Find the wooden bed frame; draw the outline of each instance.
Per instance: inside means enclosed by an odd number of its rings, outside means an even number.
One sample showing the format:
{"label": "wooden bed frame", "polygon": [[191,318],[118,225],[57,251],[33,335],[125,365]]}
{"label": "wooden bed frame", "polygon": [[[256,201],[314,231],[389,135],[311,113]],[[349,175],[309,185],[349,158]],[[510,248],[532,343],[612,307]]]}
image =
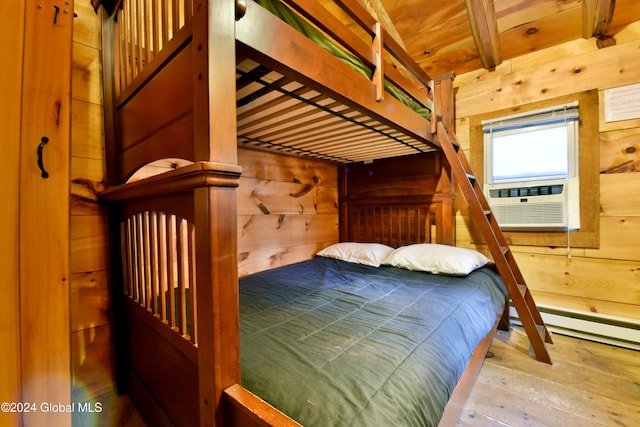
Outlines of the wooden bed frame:
{"label": "wooden bed frame", "polygon": [[[395,246],[418,242],[454,243],[452,174],[438,149],[435,120],[452,130],[452,74],[431,81],[354,0],[340,2],[351,17],[374,37],[371,46],[363,42],[312,0],[285,1],[375,70],[372,81],[362,77],[254,2],[189,0],[161,1],[101,1],[107,10],[103,27],[107,177],[107,189],[101,196],[108,204],[112,251],[112,303],[119,385],[128,390],[151,425],[296,425],[293,421],[240,386],[237,269],[236,194],[241,169],[237,164],[237,145],[247,145],[336,161],[340,165],[340,240],[383,242]],[[443,423],[454,424],[493,335],[492,330],[478,347],[443,416]],[[385,78],[432,110],[428,121],[380,90]],[[129,183],[128,179],[137,169],[160,159],[185,159],[189,164],[166,173]],[[383,66],[387,57],[405,66],[419,83],[410,82],[391,66]],[[261,71],[250,82],[237,68]],[[371,168],[376,168],[375,181],[369,180]],[[369,163],[373,158],[392,158],[384,161]]]}

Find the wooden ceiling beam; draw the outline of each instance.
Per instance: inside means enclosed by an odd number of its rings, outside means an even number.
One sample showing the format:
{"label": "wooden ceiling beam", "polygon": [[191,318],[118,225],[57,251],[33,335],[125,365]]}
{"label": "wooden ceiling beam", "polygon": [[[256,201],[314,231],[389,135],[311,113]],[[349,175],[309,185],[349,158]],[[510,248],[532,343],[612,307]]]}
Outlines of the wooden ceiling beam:
{"label": "wooden ceiling beam", "polygon": [[615,8],[615,0],[583,0],[582,4],[583,18],[583,37],[587,39],[593,37],[606,36],[612,21]]}
{"label": "wooden ceiling beam", "polygon": [[502,56],[494,4],[493,0],[465,0],[472,32],[475,42],[483,67],[490,70],[493,69],[502,62]]}

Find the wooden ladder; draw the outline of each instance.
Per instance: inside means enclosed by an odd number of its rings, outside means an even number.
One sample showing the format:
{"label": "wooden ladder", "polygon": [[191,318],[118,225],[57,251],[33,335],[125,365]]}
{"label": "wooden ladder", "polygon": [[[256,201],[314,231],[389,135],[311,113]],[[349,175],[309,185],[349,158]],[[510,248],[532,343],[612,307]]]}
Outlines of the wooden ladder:
{"label": "wooden ladder", "polygon": [[497,269],[504,282],[511,297],[512,303],[518,314],[537,360],[551,364],[551,360],[544,342],[552,343],[550,334],[535,303],[506,240],[494,216],[468,161],[454,135],[446,130],[443,124],[440,120],[437,125],[437,138],[468,205],[472,219],[476,222],[484,238]]}

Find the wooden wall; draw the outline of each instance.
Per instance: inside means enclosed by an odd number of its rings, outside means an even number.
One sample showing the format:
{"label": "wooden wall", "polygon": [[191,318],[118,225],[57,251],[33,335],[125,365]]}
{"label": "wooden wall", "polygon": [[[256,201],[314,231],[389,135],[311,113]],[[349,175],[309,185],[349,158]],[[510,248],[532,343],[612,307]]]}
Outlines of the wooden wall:
{"label": "wooden wall", "polygon": [[75,6],[74,36],[72,59],[72,118],[71,165],[70,260],[71,282],[70,300],[71,314],[72,396],[75,401],[82,401],[100,396],[111,391],[113,387],[111,339],[108,312],[107,253],[107,239],[104,208],[98,203],[97,193],[104,188],[104,157],[101,59],[101,35],[100,18],[94,11],[89,1],[76,1]]}
{"label": "wooden wall", "polygon": [[[25,23],[25,11],[26,5],[22,2],[3,3],[0,13],[0,20],[7,25],[0,25],[0,38],[3,42],[3,47],[0,51],[0,81],[13,83],[0,85],[0,127],[3,131],[2,147],[4,164],[0,171],[0,181],[2,185],[2,200],[3,206],[0,210],[0,237],[3,243],[0,259],[0,293],[3,299],[3,307],[0,311],[0,340],[6,348],[0,356],[0,402],[12,402],[20,400],[21,383],[20,322],[20,214],[19,210],[20,198],[20,177],[19,168],[20,160],[22,85],[23,70],[22,65]],[[18,425],[22,420],[21,415],[16,413],[0,412],[0,425]]]}
{"label": "wooden wall", "polygon": [[338,170],[337,165],[318,160],[298,158],[279,154],[239,148],[238,161],[243,170],[237,195],[238,205],[238,259],[240,276],[310,258],[319,250],[332,243],[337,242],[339,237],[338,218]]}
{"label": "wooden wall", "polygon": [[[455,82],[456,94],[456,133],[467,150],[471,149],[470,117],[566,95],[595,89],[599,92],[600,186],[599,248],[591,249],[572,248],[569,259],[566,247],[512,246],[518,262],[538,303],[615,316],[640,320],[640,198],[640,119],[605,123],[603,111],[603,94],[606,89],[640,82],[640,22],[635,22],[616,34],[617,45],[601,49],[596,48],[595,39],[586,40],[582,39],[506,61],[493,72],[479,71],[458,76]],[[457,200],[457,242],[459,246],[476,246],[464,203]],[[482,168],[476,157],[474,168]]]}

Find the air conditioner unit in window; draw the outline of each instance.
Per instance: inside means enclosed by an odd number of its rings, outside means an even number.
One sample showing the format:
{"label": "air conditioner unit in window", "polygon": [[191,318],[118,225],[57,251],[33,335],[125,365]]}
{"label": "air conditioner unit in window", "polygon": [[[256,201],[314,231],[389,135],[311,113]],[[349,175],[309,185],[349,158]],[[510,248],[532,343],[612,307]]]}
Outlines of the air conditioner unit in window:
{"label": "air conditioner unit in window", "polygon": [[510,183],[489,186],[485,186],[485,194],[494,215],[501,228],[507,230],[576,230],[580,228],[579,189],[579,178],[575,178],[544,181],[539,181],[526,185]]}

